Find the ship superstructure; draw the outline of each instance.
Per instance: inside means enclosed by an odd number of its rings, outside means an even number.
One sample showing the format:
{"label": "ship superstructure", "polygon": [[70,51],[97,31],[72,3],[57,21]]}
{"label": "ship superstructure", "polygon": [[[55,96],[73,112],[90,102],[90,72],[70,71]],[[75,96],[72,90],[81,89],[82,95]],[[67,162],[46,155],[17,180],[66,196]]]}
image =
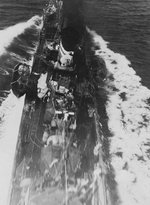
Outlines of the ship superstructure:
{"label": "ship superstructure", "polygon": [[[43,27],[40,33],[39,44],[34,59],[33,66],[29,70],[26,76],[26,81],[18,81],[22,78],[21,65],[28,69],[28,65],[22,64],[17,65],[16,71],[19,77],[12,83],[13,93],[19,97],[25,93],[26,95],[19,135],[13,176],[12,189],[10,201],[10,205],[56,205],[60,204],[71,205],[92,204],[96,205],[100,204],[97,199],[93,199],[97,192],[97,185],[93,174],[95,165],[98,159],[94,155],[95,140],[93,139],[96,135],[95,115],[94,100],[93,95],[94,91],[90,82],[87,78],[88,73],[87,69],[86,58],[84,52],[84,42],[83,38],[77,38],[78,32],[72,26],[68,26],[65,18],[63,18],[63,1],[50,1],[45,10],[43,16]],[[101,205],[106,205],[105,198]],[[73,39],[72,44],[70,44],[72,37]],[[16,87],[13,86],[16,82]],[[20,89],[23,85],[23,90]],[[69,39],[67,43],[66,39]]]}

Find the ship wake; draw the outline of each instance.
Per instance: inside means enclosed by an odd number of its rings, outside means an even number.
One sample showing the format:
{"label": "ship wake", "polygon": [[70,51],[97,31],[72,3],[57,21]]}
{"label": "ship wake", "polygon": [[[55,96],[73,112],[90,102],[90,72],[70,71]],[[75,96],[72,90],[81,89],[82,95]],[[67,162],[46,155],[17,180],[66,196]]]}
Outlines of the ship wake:
{"label": "ship wake", "polygon": [[[14,96],[12,92],[4,91],[7,97],[3,97],[2,101],[3,101],[0,107],[0,162],[1,166],[0,173],[0,204],[6,205],[9,199],[8,198],[11,187],[10,186],[11,182],[15,156],[19,129],[22,113],[24,102],[24,96],[19,99]],[[33,47],[26,46],[26,49],[30,57],[27,61],[23,55],[20,55],[14,52],[9,52],[8,48],[13,42],[15,38],[24,33],[26,29],[31,28],[35,30],[39,30],[42,26],[41,17],[35,16],[25,22],[19,23],[15,25],[0,31],[0,56],[1,56],[7,53],[7,58],[10,57],[10,62],[12,59],[11,65],[6,65],[4,71],[8,73],[5,69],[9,70],[9,66],[12,66],[14,62],[22,62],[26,61],[31,67],[33,62],[33,55],[36,51],[37,43],[34,43]]]}
{"label": "ship wake", "polygon": [[149,122],[150,118],[150,90],[145,87],[141,84],[141,80],[134,70],[131,66],[131,62],[124,56],[118,53],[114,52],[108,48],[108,43],[100,36],[93,31],[88,30],[92,37],[95,48],[95,55],[104,60],[107,68],[108,76],[106,80],[106,84],[105,88],[108,94],[108,99],[106,105],[106,109],[108,117],[108,126],[112,136],[109,140],[109,145],[111,165],[114,171],[115,175],[115,180],[117,184],[118,195],[120,199],[120,204],[124,205],[128,204],[133,205],[148,205],[150,201],[149,189],[150,185],[150,178],[149,171],[150,167],[149,158],[150,142],[149,138],[150,128]]}
{"label": "ship wake", "polygon": [[0,129],[0,162],[1,166],[0,173],[0,182],[1,186],[0,187],[0,204],[7,204],[7,199],[10,187],[13,168],[14,159],[15,157],[16,147],[21,116],[24,103],[24,97],[23,97],[19,99],[15,97],[12,93],[10,93],[7,98],[2,104],[0,108],[0,116],[1,120]]}
{"label": "ship wake", "polygon": [[14,39],[15,38],[21,34],[28,28],[34,26],[39,26],[39,23],[41,19],[41,17],[37,16],[33,16],[32,18],[25,22],[19,23],[15,25],[9,27],[5,29],[0,31],[0,55],[1,55],[6,52],[6,48],[11,44]]}

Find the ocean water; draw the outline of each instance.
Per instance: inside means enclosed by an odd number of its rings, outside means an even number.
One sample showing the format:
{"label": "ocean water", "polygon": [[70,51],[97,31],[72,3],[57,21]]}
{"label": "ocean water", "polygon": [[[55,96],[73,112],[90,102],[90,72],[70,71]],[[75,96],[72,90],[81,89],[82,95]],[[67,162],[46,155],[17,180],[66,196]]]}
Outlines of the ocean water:
{"label": "ocean water", "polygon": [[10,86],[14,66],[19,62],[27,62],[32,66],[33,55],[36,49],[37,45],[39,32],[42,25],[41,18],[42,9],[45,5],[46,1],[31,1],[23,0],[25,1],[15,0],[1,0],[0,3],[0,105],[1,103],[0,110],[0,162],[1,166],[0,171],[0,204],[6,205],[8,201],[8,195],[10,188],[10,183],[12,175],[13,165],[16,148],[18,134],[21,118],[22,111],[24,102],[24,97],[18,99],[11,93]]}
{"label": "ocean water", "polygon": [[28,61],[35,50],[36,45],[38,37],[39,25],[41,20],[40,17],[42,10],[45,5],[46,1],[30,1],[26,0],[22,1],[18,0],[1,0],[0,3],[0,93],[0,97],[1,97],[0,101],[3,101],[3,99],[7,93],[10,89],[10,84],[14,67],[18,62],[23,60]]}
{"label": "ocean water", "polygon": [[114,205],[119,204],[124,205],[128,204],[133,205],[148,205],[150,202],[149,190],[150,192],[150,177],[149,173],[150,167],[150,157],[149,153],[150,149],[150,139],[149,135],[150,131],[150,100],[150,85],[149,81],[150,77],[150,60],[149,56],[150,50],[150,2],[137,0],[133,1],[129,0],[126,1],[116,0],[106,1],[86,1],[85,6],[85,13],[87,25],[90,29],[89,32],[93,41],[93,48],[96,56],[103,59],[105,63],[107,72],[107,77],[105,83],[105,88],[107,99],[105,106],[107,118],[108,119],[107,123],[110,134],[104,136],[107,141],[109,148],[109,164],[108,173],[112,173],[111,177],[114,181],[115,186],[112,186],[111,192]]}
{"label": "ocean water", "polygon": [[[115,190],[117,197],[113,201],[113,205],[121,204],[122,205],[150,205],[150,176],[149,172],[150,168],[150,159],[149,151],[150,139],[149,135],[150,131],[150,80],[150,60],[149,56],[150,50],[150,0],[128,0],[124,1],[120,0],[85,0],[83,5],[85,20],[90,35],[93,42],[93,49],[97,58],[103,59],[106,65],[107,75],[104,88],[106,97],[106,101],[104,105],[107,119],[106,124],[111,136],[104,135],[109,147],[109,160],[110,170],[108,167],[108,172],[113,172],[112,177],[116,185]],[[16,138],[16,131],[19,127],[19,122],[21,115],[21,111],[23,104],[23,99],[17,100],[10,91],[10,84],[14,67],[18,62],[27,61],[32,64],[32,58],[37,46],[38,36],[41,25],[41,14],[47,0],[0,0],[0,103],[1,101],[0,114],[1,121],[0,128],[0,139],[6,139],[10,143],[6,144],[7,147],[13,143],[11,137]],[[19,110],[17,116],[17,125],[11,113],[15,113],[17,109]],[[5,177],[5,170],[1,169],[0,175]],[[8,190],[2,187],[3,193],[7,194]],[[12,134],[8,133],[8,126]],[[14,156],[11,151],[8,155]],[[3,168],[7,169],[8,164]],[[8,176],[8,184],[10,176]],[[4,182],[0,180],[0,184]],[[1,161],[2,165],[5,162]]]}
{"label": "ocean water", "polygon": [[124,55],[131,61],[135,71],[142,79],[143,84],[150,88],[150,60],[149,56],[150,50],[150,1],[148,0],[128,0],[124,1],[118,0],[95,0],[89,1],[91,0],[85,2],[85,8],[86,22],[92,29],[97,31],[104,39],[110,43],[109,47],[114,51]]}

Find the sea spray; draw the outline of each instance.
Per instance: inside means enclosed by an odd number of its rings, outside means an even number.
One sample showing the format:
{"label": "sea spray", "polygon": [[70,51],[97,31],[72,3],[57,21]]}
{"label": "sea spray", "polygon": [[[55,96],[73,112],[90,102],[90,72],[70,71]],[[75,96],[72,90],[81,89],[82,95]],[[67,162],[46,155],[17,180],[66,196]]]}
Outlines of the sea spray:
{"label": "sea spray", "polygon": [[0,173],[0,204],[6,205],[8,201],[9,191],[10,187],[13,168],[14,159],[16,150],[16,146],[18,138],[18,135],[21,118],[24,102],[24,97],[23,97],[19,99],[15,97],[12,93],[10,93],[7,98],[2,104],[0,108],[0,116],[1,120],[0,129],[0,166],[1,164]]}
{"label": "sea spray", "polygon": [[27,21],[25,22],[19,23],[15,25],[9,27],[3,30],[0,30],[0,55],[4,54],[6,52],[6,48],[10,45],[14,38],[18,36],[23,33],[26,29],[32,26],[39,27],[40,29],[41,25],[41,24],[38,23],[42,20],[42,18],[38,16],[35,16],[33,17]]}
{"label": "sea spray", "polygon": [[[10,192],[9,194],[10,188],[10,186],[12,182],[12,175],[14,159],[15,155],[19,129],[20,124],[24,102],[24,95],[23,97],[19,99],[14,96],[12,92],[8,95],[8,96],[3,102],[0,108],[0,162],[1,166],[0,173],[0,204],[7,205],[9,198]],[[40,29],[42,25],[41,19],[39,16],[35,16],[26,22],[17,24],[13,26],[9,27],[4,30],[0,31],[0,36],[1,38],[5,37],[2,42],[1,40],[0,43],[0,55],[4,53],[6,51],[6,47],[10,45],[14,38],[21,34],[28,28],[34,25],[36,29]],[[29,52],[31,56],[30,60],[27,62],[31,67],[33,63],[33,55],[36,49],[37,45],[38,44],[35,44],[35,48],[30,49]],[[25,62],[27,60],[22,56],[16,55],[12,53],[13,54],[15,58],[21,62]]]}
{"label": "sea spray", "polygon": [[95,32],[88,29],[88,31],[92,36],[95,47],[95,54],[104,60],[106,65],[107,70],[111,77],[107,79],[107,84],[106,88],[108,92],[108,100],[106,106],[107,114],[109,118],[108,125],[112,135],[110,139],[110,148],[111,164],[115,172],[115,179],[117,183],[120,200],[122,205],[149,205],[150,201],[150,197],[149,193],[150,189],[150,176],[149,172],[150,168],[150,157],[149,153],[150,147],[150,140],[149,135],[150,131],[150,127],[149,123],[150,119],[150,107],[149,103],[150,97],[150,90],[143,86],[142,86],[140,77],[136,75],[136,73],[132,67],[130,61],[124,56],[118,53],[114,52],[108,48],[108,43],[104,41],[102,37]]}

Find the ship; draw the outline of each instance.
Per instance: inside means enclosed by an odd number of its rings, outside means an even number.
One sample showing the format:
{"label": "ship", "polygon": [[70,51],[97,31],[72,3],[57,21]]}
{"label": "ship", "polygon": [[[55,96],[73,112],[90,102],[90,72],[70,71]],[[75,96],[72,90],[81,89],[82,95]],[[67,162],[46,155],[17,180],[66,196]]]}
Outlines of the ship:
{"label": "ship", "polygon": [[[34,58],[32,68],[26,63],[19,63],[15,68],[12,83],[12,91],[18,97],[25,95],[25,99],[19,133],[13,172],[10,198],[9,205],[80,205],[84,204],[89,205],[108,205],[107,191],[105,185],[105,178],[103,174],[104,165],[101,154],[94,154],[95,147],[98,140],[94,139],[97,135],[97,116],[95,107],[94,90],[90,80],[91,76],[89,70],[85,53],[85,46],[84,33],[87,29],[82,26],[82,35],[70,24],[66,16],[64,16],[64,2],[56,0],[51,0],[43,11],[43,26],[40,32],[39,39],[39,43]],[[101,170],[96,167],[100,164]]]}

